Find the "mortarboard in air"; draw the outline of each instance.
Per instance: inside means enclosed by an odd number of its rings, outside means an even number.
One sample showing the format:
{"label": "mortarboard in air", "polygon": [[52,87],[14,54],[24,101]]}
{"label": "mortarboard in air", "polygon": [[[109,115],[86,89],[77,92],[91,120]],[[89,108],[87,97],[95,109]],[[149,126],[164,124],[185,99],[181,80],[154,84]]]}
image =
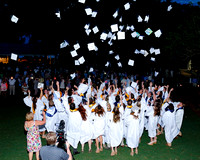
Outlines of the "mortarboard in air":
{"label": "mortarboard in air", "polygon": [[113,16],[115,19],[118,15],[118,8],[115,13],[114,12]]}
{"label": "mortarboard in air", "polygon": [[130,26],[128,26],[127,25],[126,30],[130,30]]}
{"label": "mortarboard in air", "polygon": [[96,45],[95,47],[95,51],[98,51],[98,47]]}
{"label": "mortarboard in air", "polygon": [[60,13],[59,9],[55,14],[57,17],[61,19]]}
{"label": "mortarboard in air", "polygon": [[145,50],[144,54],[145,58],[149,53]]}
{"label": "mortarboard in air", "polygon": [[170,4],[167,9],[167,11],[171,11],[172,7]]}
{"label": "mortarboard in air", "polygon": [[14,15],[12,15],[11,20],[12,22],[17,23],[19,19],[19,18]]}
{"label": "mortarboard in air", "polygon": [[132,81],[131,83],[131,87],[136,88],[137,84],[137,83]]}
{"label": "mortarboard in air", "polygon": [[147,22],[149,21],[149,15],[145,16],[145,17],[144,21]]}
{"label": "mortarboard in air", "polygon": [[90,51],[95,50],[95,46],[94,42],[86,44],[88,45],[89,52]]}
{"label": "mortarboard in air", "polygon": [[112,38],[108,43],[110,46],[113,45],[112,40]]}
{"label": "mortarboard in air", "polygon": [[85,11],[87,15],[92,15],[92,9],[90,8],[86,8]]}
{"label": "mortarboard in air", "polygon": [[145,50],[142,49],[141,48],[140,53],[144,55],[145,54]]}
{"label": "mortarboard in air", "polygon": [[84,27],[85,29],[89,29],[90,24],[86,24]]}
{"label": "mortarboard in air", "polygon": [[143,37],[145,36],[139,36],[138,39],[143,40]]}
{"label": "mortarboard in air", "polygon": [[124,27],[124,25],[120,25],[119,27],[120,31],[122,31]]}
{"label": "mortarboard in air", "polygon": [[155,71],[154,76],[157,77],[157,75],[160,73]]}
{"label": "mortarboard in air", "polygon": [[91,34],[91,29],[86,29],[85,31],[88,36],[89,36],[90,32]]}
{"label": "mortarboard in air", "polygon": [[151,54],[156,51],[155,50],[154,48],[150,48],[150,52]]}
{"label": "mortarboard in air", "polygon": [[155,54],[156,55],[160,54],[160,49],[156,49],[154,50]]}
{"label": "mortarboard in air", "polygon": [[121,59],[120,58],[119,55],[116,55],[115,58],[117,60]]}
{"label": "mortarboard in air", "polygon": [[122,40],[125,39],[125,32],[122,32],[121,31],[117,32],[117,34],[118,40]]}
{"label": "mortarboard in air", "polygon": [[85,83],[80,83],[80,86],[79,84],[77,92],[80,96],[80,94],[84,94],[88,89],[88,85],[84,84]]}
{"label": "mortarboard in air", "polygon": [[74,51],[72,51],[70,52],[72,57],[74,57],[78,55],[75,49]]}
{"label": "mortarboard in air", "polygon": [[76,74],[74,73],[72,74],[70,74],[71,79],[74,79],[76,76]]}
{"label": "mortarboard in air", "polygon": [[98,34],[99,30],[97,26],[96,26],[92,29],[95,35],[97,32]]}
{"label": "mortarboard in air", "polygon": [[160,37],[162,33],[160,29],[158,30],[155,32],[154,31],[155,36],[159,38]]}
{"label": "mortarboard in air", "polygon": [[108,61],[105,65],[107,68],[109,66],[109,62]]}
{"label": "mortarboard in air", "polygon": [[85,60],[83,56],[78,59],[78,60],[80,64],[82,64],[86,61]]}
{"label": "mortarboard in air", "polygon": [[131,9],[130,8],[130,3],[126,3],[124,6],[125,10]]}
{"label": "mortarboard in air", "polygon": [[64,40],[65,41],[60,44],[60,48],[63,48],[69,45],[69,43],[68,42]]}
{"label": "mortarboard in air", "polygon": [[113,54],[114,53],[112,49],[111,51],[110,49],[109,54]]}
{"label": "mortarboard in air", "polygon": [[112,25],[111,26],[111,31],[113,32],[117,32],[118,30],[118,24],[114,24]]}
{"label": "mortarboard in air", "polygon": [[38,84],[37,88],[40,89],[40,88],[44,88],[44,83],[38,83]]}
{"label": "mortarboard in air", "polygon": [[77,65],[75,66],[80,65],[79,61],[77,60],[75,60],[75,65]]}
{"label": "mortarboard in air", "polygon": [[121,62],[118,62],[118,67],[122,67],[122,66]]}
{"label": "mortarboard in air", "polygon": [[145,30],[145,33],[148,35],[150,35],[153,31],[149,28]]}
{"label": "mortarboard in air", "polygon": [[119,20],[119,22],[122,22],[122,15]]}
{"label": "mortarboard in air", "polygon": [[89,71],[89,72],[93,72],[95,70],[91,67]]}
{"label": "mortarboard in air", "polygon": [[136,49],[134,53],[137,54],[141,53]]}
{"label": "mortarboard in air", "polygon": [[80,47],[79,43],[78,43],[73,46],[75,50],[78,50]]}
{"label": "mortarboard in air", "polygon": [[142,22],[143,20],[141,16],[139,14],[138,18],[138,22]]}
{"label": "mortarboard in air", "polygon": [[153,57],[152,56],[150,60],[155,62],[155,58]]}
{"label": "mortarboard in air", "polygon": [[108,35],[109,34],[107,34],[103,32],[100,36],[101,41],[102,40],[106,40]]}
{"label": "mortarboard in air", "polygon": [[129,59],[128,64],[128,65],[133,66],[134,66],[134,60]]}
{"label": "mortarboard in air", "polygon": [[84,4],[86,0],[78,0],[79,3],[83,3]]}
{"label": "mortarboard in air", "polygon": [[137,37],[137,32],[133,32],[132,34],[131,32],[131,36],[134,38]]}
{"label": "mortarboard in air", "polygon": [[112,36],[112,32],[109,32],[107,36],[109,38],[113,37]]}
{"label": "mortarboard in air", "polygon": [[11,59],[16,61],[18,56],[17,54],[11,53]]}
{"label": "mortarboard in air", "polygon": [[132,31],[135,29],[133,25],[132,24],[130,28],[131,30]]}
{"label": "mortarboard in air", "polygon": [[97,11],[93,11],[92,14],[91,18],[92,17],[94,17],[94,19],[97,15]]}

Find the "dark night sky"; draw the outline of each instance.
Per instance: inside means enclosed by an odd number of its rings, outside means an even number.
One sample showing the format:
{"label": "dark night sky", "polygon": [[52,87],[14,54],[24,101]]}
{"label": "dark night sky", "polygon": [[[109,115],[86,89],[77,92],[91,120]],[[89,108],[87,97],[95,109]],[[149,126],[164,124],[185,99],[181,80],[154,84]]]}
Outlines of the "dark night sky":
{"label": "dark night sky", "polygon": [[[61,58],[70,60],[69,65],[73,65],[75,60],[84,55],[86,62],[84,63],[91,65],[99,64],[104,66],[108,60],[114,67],[120,61],[124,67],[129,67],[127,64],[129,59],[135,60],[135,67],[140,68],[145,66],[143,65],[150,66],[159,67],[162,61],[162,54],[164,55],[162,48],[167,33],[172,27],[170,24],[174,23],[173,28],[178,24],[181,19],[176,19],[176,24],[173,20],[175,7],[169,12],[166,11],[169,4],[166,3],[161,6],[158,0],[153,1],[137,0],[136,2],[131,0],[100,0],[100,2],[96,2],[96,0],[86,0],[86,4],[79,3],[78,0],[59,0],[61,1],[33,0],[28,1],[22,0],[18,1],[8,0],[2,0],[0,3],[0,17],[1,21],[0,40],[1,43],[23,43],[23,41],[19,41],[19,37],[25,34],[32,34],[30,44],[35,44],[40,45],[44,52],[43,54],[59,54]],[[109,45],[107,40],[103,42],[99,39],[102,32],[107,33],[111,31],[110,26],[113,24],[124,25],[124,29],[126,36],[126,40],[113,40],[113,45]],[[149,51],[152,46],[156,49],[160,48],[161,52],[161,55],[154,55],[156,54],[148,55],[146,58],[142,55],[135,55],[134,53],[135,49],[141,50],[142,49]],[[140,40],[137,38],[132,38],[130,34],[134,31],[126,30],[127,25],[134,25],[136,31],[140,33],[140,35],[144,36],[144,40]],[[90,29],[96,26],[99,28],[99,32],[95,35],[92,31],[89,36],[87,36],[84,28],[85,24],[90,24]],[[162,34],[160,38],[156,38],[153,32],[149,37],[145,33],[146,28],[151,28],[154,32],[161,28]],[[72,58],[69,52],[73,50],[73,44],[79,43],[81,47],[77,52],[79,56]],[[95,18],[86,15],[85,8],[90,7],[93,11],[97,11],[97,16]],[[88,51],[87,44],[94,41],[99,51]],[[150,17],[148,22],[137,22],[138,14],[144,19],[147,14]],[[71,45],[61,49],[58,47],[65,40]],[[17,23],[14,23],[10,21],[12,15],[16,15],[19,19]],[[112,16],[117,9],[119,9],[119,15],[116,19]],[[125,10],[124,6],[129,1],[131,6],[129,10]],[[61,16],[61,21],[55,14],[59,9]],[[118,61],[113,58],[119,53],[120,60]],[[151,56],[156,58],[156,62],[150,61]],[[113,55],[107,54],[111,50],[115,51]],[[122,15],[122,23],[118,21]],[[38,40],[41,40],[39,44]]]}

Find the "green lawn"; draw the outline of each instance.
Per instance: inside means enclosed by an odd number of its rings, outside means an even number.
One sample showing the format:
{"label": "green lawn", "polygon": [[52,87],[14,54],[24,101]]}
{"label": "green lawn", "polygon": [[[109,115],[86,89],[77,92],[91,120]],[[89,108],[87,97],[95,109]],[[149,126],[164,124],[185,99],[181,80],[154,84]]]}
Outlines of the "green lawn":
{"label": "green lawn", "polygon": [[[199,117],[192,111],[186,106],[184,119],[182,129],[183,137],[174,140],[171,148],[165,146],[165,139],[164,134],[158,137],[158,143],[152,146],[148,146],[149,139],[146,130],[142,136],[142,140],[139,146],[139,154],[132,157],[130,155],[130,149],[126,147],[125,148],[119,147],[118,150],[118,155],[113,157],[110,156],[110,150],[105,150],[97,155],[95,152],[95,147],[94,142],[92,148],[92,153],[88,153],[88,144],[85,145],[85,152],[75,156],[75,160],[101,160],[105,159],[110,160],[114,160],[145,159],[155,159],[172,160],[187,159],[185,160],[194,159],[200,159],[200,124]],[[29,108],[24,105],[22,101],[18,99],[12,98],[8,101],[4,99],[0,98],[1,102],[0,123],[0,160],[24,160],[28,159],[28,155],[26,149],[26,136],[23,127],[25,118],[25,114],[29,111]],[[42,141],[44,146],[46,144],[44,138]],[[78,150],[81,151],[80,144]]]}

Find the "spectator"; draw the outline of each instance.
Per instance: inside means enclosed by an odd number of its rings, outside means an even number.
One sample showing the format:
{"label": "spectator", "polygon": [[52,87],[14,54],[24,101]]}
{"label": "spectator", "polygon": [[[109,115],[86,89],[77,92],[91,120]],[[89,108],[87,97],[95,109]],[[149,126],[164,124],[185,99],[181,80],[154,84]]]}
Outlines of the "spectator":
{"label": "spectator", "polygon": [[15,95],[15,85],[16,81],[12,76],[9,80],[9,84],[10,94],[11,96],[13,92],[13,95]]}

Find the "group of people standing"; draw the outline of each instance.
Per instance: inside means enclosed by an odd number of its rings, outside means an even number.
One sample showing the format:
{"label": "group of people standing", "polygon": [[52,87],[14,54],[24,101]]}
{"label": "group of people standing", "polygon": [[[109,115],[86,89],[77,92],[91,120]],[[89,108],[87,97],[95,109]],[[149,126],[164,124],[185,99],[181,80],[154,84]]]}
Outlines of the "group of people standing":
{"label": "group of people standing", "polygon": [[[62,119],[65,123],[65,127],[64,129],[67,142],[73,149],[73,154],[79,153],[77,149],[79,142],[81,145],[81,151],[84,152],[84,144],[88,142],[89,152],[92,152],[92,143],[95,142],[96,149],[96,153],[102,152],[104,148],[111,149],[111,156],[117,155],[117,146],[126,146],[130,148],[130,155],[138,154],[138,149],[144,130],[147,130],[150,141],[147,145],[153,145],[157,143],[157,136],[164,133],[167,144],[168,147],[172,146],[173,139],[178,136],[182,136],[181,129],[184,112],[184,104],[181,102],[174,102],[171,98],[171,93],[174,91],[172,87],[169,91],[169,86],[163,86],[154,84],[151,82],[148,83],[136,81],[131,81],[128,83],[107,80],[102,82],[98,85],[90,77],[82,78],[79,84],[60,90],[60,81],[52,82],[48,89],[40,88],[40,95],[31,97],[31,91],[28,91],[28,95],[23,99],[25,104],[30,107],[30,112],[27,114],[32,114],[31,125],[29,125],[30,118],[26,118],[25,129],[29,132],[28,126],[37,125],[38,133],[40,132],[43,138],[46,138],[45,133],[56,132]],[[27,134],[27,148],[31,156],[33,152],[36,152],[38,156],[41,147],[41,143],[35,147],[36,144],[29,134]],[[36,141],[41,141],[39,136],[37,136]]]}

